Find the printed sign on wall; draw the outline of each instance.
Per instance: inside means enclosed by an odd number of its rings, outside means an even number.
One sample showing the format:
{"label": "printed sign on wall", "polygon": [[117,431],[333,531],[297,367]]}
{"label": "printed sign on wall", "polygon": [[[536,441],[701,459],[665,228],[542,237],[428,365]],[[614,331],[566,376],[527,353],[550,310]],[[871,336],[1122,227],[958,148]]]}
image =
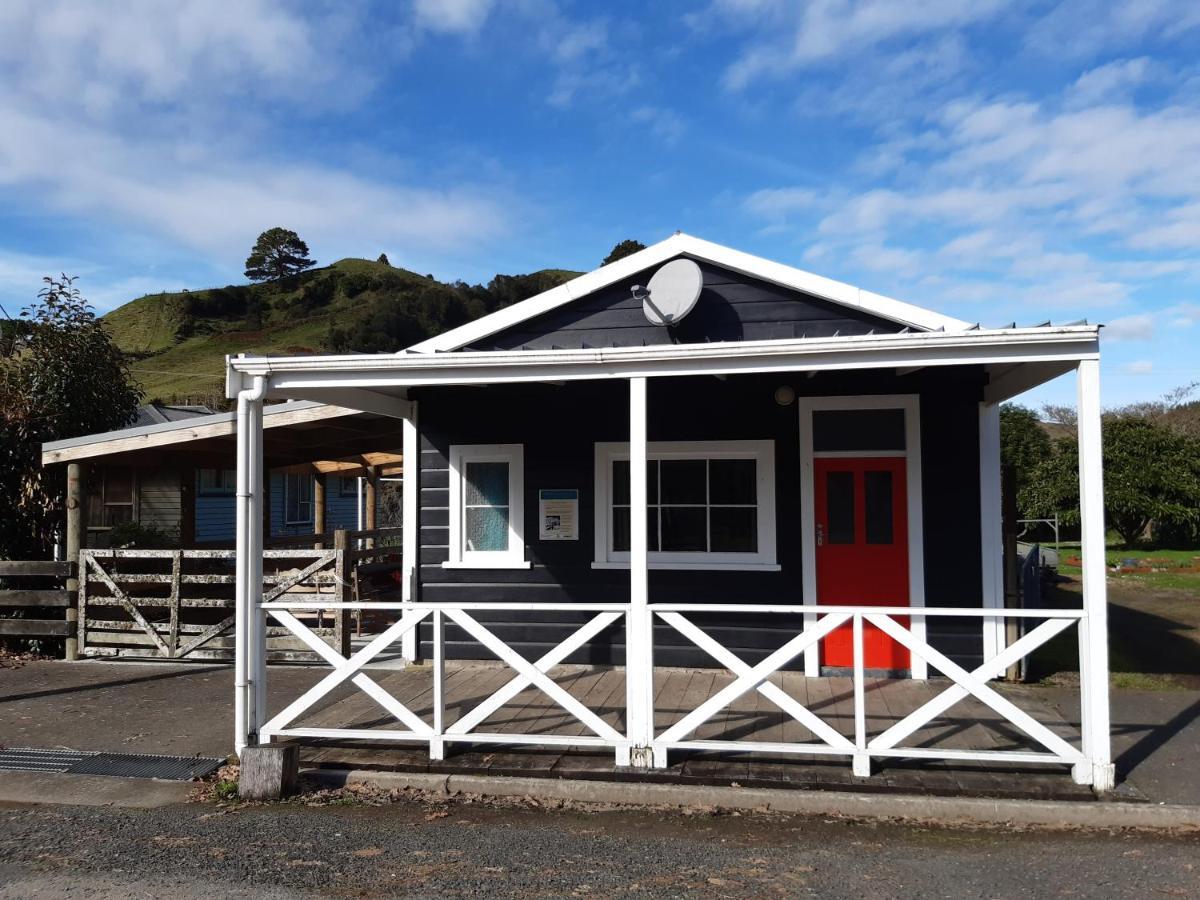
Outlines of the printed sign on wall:
{"label": "printed sign on wall", "polygon": [[539,494],[539,539],[544,541],[567,540],[578,540],[578,523],[579,491],[575,489],[540,489]]}

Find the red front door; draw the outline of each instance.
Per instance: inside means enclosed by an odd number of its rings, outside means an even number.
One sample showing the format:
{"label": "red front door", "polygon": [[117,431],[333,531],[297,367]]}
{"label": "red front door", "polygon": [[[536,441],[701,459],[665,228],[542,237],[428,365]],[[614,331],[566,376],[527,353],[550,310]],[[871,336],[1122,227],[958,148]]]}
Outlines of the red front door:
{"label": "red front door", "polygon": [[[861,458],[816,458],[814,467],[817,598],[818,604],[906,606],[909,602],[906,466],[904,457],[865,457]],[[908,670],[910,657],[906,649],[869,624],[864,626],[864,666],[871,669]],[[852,629],[849,623],[833,632],[823,643],[822,659],[825,666],[849,667],[854,665]]]}

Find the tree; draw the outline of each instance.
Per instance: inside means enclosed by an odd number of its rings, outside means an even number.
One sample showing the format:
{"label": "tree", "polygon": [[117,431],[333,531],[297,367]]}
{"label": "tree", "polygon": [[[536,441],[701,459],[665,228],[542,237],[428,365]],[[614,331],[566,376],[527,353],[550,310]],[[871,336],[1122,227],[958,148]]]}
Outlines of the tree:
{"label": "tree", "polygon": [[376,262],[382,264],[390,267],[390,262],[388,258],[386,253],[381,253]]}
{"label": "tree", "polygon": [[[1103,422],[1104,501],[1107,526],[1117,531],[1127,546],[1137,543],[1151,523],[1180,526],[1194,526],[1200,522],[1200,441],[1144,418],[1109,416]],[[1050,515],[1058,511],[1066,524],[1079,523],[1078,451],[1076,438],[1063,438],[1055,443],[1051,457],[1035,471],[1027,488],[1032,511],[1036,515]]]}
{"label": "tree", "polygon": [[1029,408],[1014,404],[1003,404],[1000,411],[1001,447],[1001,463],[1013,466],[1015,471],[1018,509],[1022,518],[1032,517],[1029,512],[1030,500],[1025,494],[1031,475],[1052,453],[1051,440],[1035,412]]}
{"label": "tree", "polygon": [[245,273],[246,277],[254,281],[274,280],[297,274],[315,265],[315,261],[309,258],[309,248],[294,231],[276,227],[267,230],[260,234],[250,255],[247,259]]}
{"label": "tree", "polygon": [[124,427],[134,419],[141,391],[131,376],[125,355],[117,348],[106,328],[73,285],[74,279],[64,275],[59,279],[47,278],[35,304],[21,312],[22,338],[14,351],[0,359],[0,523],[0,558],[45,558],[64,519],[65,466],[43,468],[40,464],[41,443]]}
{"label": "tree", "polygon": [[646,245],[636,240],[630,239],[625,239],[615,245],[606,258],[602,261],[602,265],[607,265],[618,260],[631,255],[646,248]]}

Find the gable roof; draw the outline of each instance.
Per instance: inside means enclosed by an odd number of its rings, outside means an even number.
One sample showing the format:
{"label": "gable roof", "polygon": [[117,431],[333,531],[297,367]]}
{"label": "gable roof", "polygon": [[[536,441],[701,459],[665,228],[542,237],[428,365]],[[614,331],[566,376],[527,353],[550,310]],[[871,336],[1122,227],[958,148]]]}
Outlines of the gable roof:
{"label": "gable roof", "polygon": [[416,344],[400,353],[421,353],[453,351],[556,309],[644,270],[681,255],[722,266],[728,269],[898,323],[918,331],[962,331],[972,327],[970,323],[907,303],[682,233],[678,233],[643,250],[580,276],[557,287]]}

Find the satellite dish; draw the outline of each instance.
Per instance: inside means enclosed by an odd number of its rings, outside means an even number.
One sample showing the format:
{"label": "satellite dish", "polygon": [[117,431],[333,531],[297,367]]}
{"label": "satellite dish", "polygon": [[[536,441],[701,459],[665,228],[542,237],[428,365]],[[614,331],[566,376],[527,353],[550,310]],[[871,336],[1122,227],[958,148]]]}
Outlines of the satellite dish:
{"label": "satellite dish", "polygon": [[634,296],[642,299],[644,315],[653,325],[668,326],[676,324],[689,314],[697,303],[703,284],[703,275],[698,265],[690,259],[675,259],[665,264],[656,271],[644,289],[634,286]]}

